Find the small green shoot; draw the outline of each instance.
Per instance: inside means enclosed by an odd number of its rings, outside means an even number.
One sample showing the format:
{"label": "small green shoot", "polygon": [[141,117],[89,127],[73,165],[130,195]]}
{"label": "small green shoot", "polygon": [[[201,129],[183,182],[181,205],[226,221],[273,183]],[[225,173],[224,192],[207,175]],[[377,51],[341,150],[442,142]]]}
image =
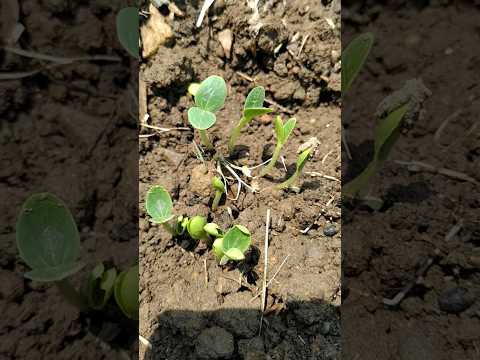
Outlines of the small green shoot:
{"label": "small green shoot", "polygon": [[104,265],[100,262],[89,275],[84,292],[86,295],[89,307],[95,310],[100,310],[104,308],[113,293],[115,281],[117,276],[117,272],[115,267],[105,271]]}
{"label": "small green shoot", "polygon": [[238,261],[245,259],[245,253],[251,245],[251,235],[247,228],[241,225],[235,225],[222,237],[215,240],[213,244],[213,250],[217,260],[220,265],[225,265],[229,260]]}
{"label": "small green shoot", "polygon": [[231,134],[228,146],[230,153],[232,153],[234,149],[236,143],[239,137],[240,137],[241,131],[254,117],[263,115],[272,112],[272,109],[266,108],[263,107],[265,96],[265,90],[262,86],[258,86],[251,90],[246,99],[244,106],[243,115],[238,124],[233,130]]}
{"label": "small green shoot", "polygon": [[152,222],[154,223],[163,225],[165,229],[169,232],[174,236],[177,234],[176,229],[172,227],[168,222],[174,217],[173,212],[173,204],[170,195],[166,189],[161,186],[153,186],[148,192],[146,198],[146,210],[150,217]]}
{"label": "small green shoot", "polygon": [[342,94],[345,94],[349,89],[354,80],[362,68],[374,42],[374,35],[371,33],[365,33],[360,35],[350,42],[343,52],[341,62],[342,62],[341,77],[341,86]]}
{"label": "small green shoot", "polygon": [[121,44],[133,58],[139,59],[139,9],[135,7],[127,7],[120,10],[116,18],[116,23],[117,35],[119,40]]}
{"label": "small green shoot", "polygon": [[277,143],[271,159],[268,165],[263,169],[259,175],[260,177],[264,176],[270,172],[274,167],[280,155],[280,153],[284,145],[293,131],[295,127],[296,123],[296,118],[290,118],[284,125],[281,118],[282,117],[277,116],[275,120],[275,132],[277,140]]}
{"label": "small green shoot", "polygon": [[372,176],[379,171],[381,165],[387,158],[389,154],[400,134],[400,128],[401,122],[408,108],[408,104],[400,107],[389,114],[385,119],[381,119],[375,131],[375,143],[374,158],[361,174],[343,187],[341,194],[349,198],[353,198],[358,195],[363,195]]}
{"label": "small green shoot", "polygon": [[198,83],[191,83],[188,88],[188,93],[192,96],[194,97],[196,94],[200,86],[200,84]]}
{"label": "small green shoot", "polygon": [[216,117],[214,113],[223,107],[227,92],[226,84],[222,77],[213,75],[203,81],[195,92],[195,106],[190,108],[188,111],[188,120],[193,127],[198,130],[203,144],[210,150],[215,150],[206,132],[206,130],[213,126],[216,121]]}
{"label": "small green shoot", "polygon": [[279,189],[283,189],[291,186],[301,173],[311,153],[312,149],[308,148],[301,153],[300,154],[297,159],[296,165],[296,169],[293,175],[285,181],[277,186]]}
{"label": "small green shoot", "polygon": [[114,295],[118,306],[127,317],[134,320],[138,320],[139,316],[139,299],[138,295],[139,289],[139,266],[136,265],[131,267],[131,268],[120,273],[115,282],[114,289]]}
{"label": "small green shoot", "polygon": [[215,195],[212,204],[212,211],[216,211],[216,209],[217,209],[222,196],[225,192],[225,188],[224,184],[220,178],[215,176],[212,180],[212,185],[215,190]]}
{"label": "small green shoot", "polygon": [[221,237],[223,236],[223,232],[219,226],[217,224],[213,223],[207,223],[204,227],[205,232],[210,235],[216,238]]}

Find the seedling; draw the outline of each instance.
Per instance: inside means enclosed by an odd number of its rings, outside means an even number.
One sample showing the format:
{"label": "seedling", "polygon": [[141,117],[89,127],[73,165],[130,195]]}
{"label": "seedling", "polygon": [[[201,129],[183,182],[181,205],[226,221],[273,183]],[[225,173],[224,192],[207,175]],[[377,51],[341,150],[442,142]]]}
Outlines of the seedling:
{"label": "seedling", "polygon": [[247,228],[241,225],[235,225],[222,237],[216,239],[213,244],[213,250],[217,260],[220,265],[225,265],[229,260],[238,261],[245,259],[245,253],[251,245],[251,235]]}
{"label": "seedling", "polygon": [[292,185],[301,173],[306,163],[306,162],[311,154],[312,149],[308,148],[301,153],[300,154],[297,159],[296,164],[296,169],[294,173],[292,176],[282,183],[278,185],[278,188],[281,189],[289,187]]}
{"label": "seedling", "polygon": [[[365,191],[368,184],[371,178],[379,169],[381,165],[387,158],[389,153],[400,134],[400,125],[404,116],[408,109],[408,105],[403,105],[391,112],[383,119],[378,124],[375,131],[375,144],[374,157],[372,161],[361,174],[343,187],[342,194],[347,197],[352,198]],[[345,94],[362,68],[374,42],[374,36],[370,33],[365,33],[357,37],[347,46],[342,55],[342,93]]]}
{"label": "seedling", "polygon": [[127,7],[120,10],[116,18],[116,25],[118,38],[120,42],[127,52],[133,57],[137,59],[139,58],[139,9],[135,7]]}
{"label": "seedling", "polygon": [[201,216],[194,216],[189,221],[187,226],[187,230],[192,239],[197,240],[204,240],[208,241],[210,239],[204,228],[207,224],[207,220],[205,217]]}
{"label": "seedling", "polygon": [[225,192],[225,188],[224,184],[220,178],[215,176],[212,180],[212,185],[215,191],[215,195],[212,204],[212,211],[216,211],[216,209],[217,209],[222,196]]}
{"label": "seedling", "polygon": [[[98,264],[89,275],[86,283],[79,292],[67,279],[82,269],[83,263],[78,261],[80,250],[80,239],[76,224],[69,210],[63,202],[53,194],[47,193],[41,193],[33,195],[25,201],[21,209],[16,226],[16,241],[20,256],[31,269],[24,276],[29,279],[41,282],[54,282],[64,297],[81,311],[101,310],[106,306],[118,281],[116,268],[105,269],[102,263]],[[116,297],[117,305],[121,308],[127,303],[130,318],[134,316],[135,310],[138,315],[138,276],[136,285],[131,279],[122,285],[122,292],[120,297]],[[137,298],[136,310],[132,302],[132,298]]]}
{"label": "seedling", "polygon": [[226,85],[224,79],[219,76],[210,76],[202,82],[196,91],[194,97],[196,106],[192,107],[188,110],[188,120],[193,127],[199,131],[199,134],[203,144],[210,150],[215,150],[206,132],[206,130],[213,126],[216,121],[216,117],[215,113],[223,107],[227,92]]}
{"label": "seedling", "polygon": [[[148,192],[146,198],[146,210],[150,217],[152,222],[157,224],[161,224],[164,228],[174,236],[177,235],[179,230],[181,231],[183,227],[173,227],[169,222],[174,216],[172,212],[173,210],[173,204],[170,195],[167,190],[160,186],[153,186]],[[178,219],[182,225],[183,219]]]}
{"label": "seedling", "polygon": [[296,118],[290,118],[284,125],[280,116],[277,116],[275,120],[275,132],[277,140],[277,143],[270,162],[260,173],[259,176],[263,176],[267,174],[272,170],[276,163],[280,155],[282,148],[288,139],[294,128],[296,124]]}
{"label": "seedling", "polygon": [[216,238],[221,237],[223,236],[223,232],[221,229],[217,224],[213,223],[207,223],[204,227],[205,232],[206,232],[210,235]]}
{"label": "seedling", "polygon": [[258,86],[251,90],[246,99],[244,106],[243,115],[238,124],[233,130],[231,134],[228,146],[230,153],[232,153],[243,128],[252,121],[254,117],[263,115],[272,112],[272,109],[266,108],[263,107],[265,96],[265,90],[262,86]]}

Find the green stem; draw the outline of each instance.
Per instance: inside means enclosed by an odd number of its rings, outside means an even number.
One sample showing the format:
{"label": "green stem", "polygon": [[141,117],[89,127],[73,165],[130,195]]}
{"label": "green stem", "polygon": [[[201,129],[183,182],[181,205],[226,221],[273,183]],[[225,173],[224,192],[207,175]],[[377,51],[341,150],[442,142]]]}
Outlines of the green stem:
{"label": "green stem", "polygon": [[237,126],[233,129],[231,134],[230,137],[228,147],[230,153],[232,153],[235,147],[235,145],[240,135],[243,128],[248,122],[248,121],[243,115]]}
{"label": "green stem", "polygon": [[282,189],[285,188],[290,187],[297,178],[300,172],[297,170],[292,176],[282,183],[278,185],[277,186],[278,189]]}
{"label": "green stem", "polygon": [[199,130],[200,137],[203,144],[210,150],[214,150],[214,147],[209,138],[206,132],[206,130]]}
{"label": "green stem", "polygon": [[270,161],[266,167],[260,172],[259,177],[263,177],[273,169],[280,155],[281,150],[283,145],[279,142],[278,142],[275,148],[274,152]]}
{"label": "green stem", "polygon": [[222,196],[223,192],[216,190],[215,196],[212,205],[212,211],[216,211],[216,209],[217,209]]}
{"label": "green stem", "polygon": [[55,282],[56,285],[63,297],[72,305],[78,308],[82,312],[87,312],[89,309],[87,302],[83,295],[76,290],[74,286],[70,283],[68,279],[64,279],[59,281]]}

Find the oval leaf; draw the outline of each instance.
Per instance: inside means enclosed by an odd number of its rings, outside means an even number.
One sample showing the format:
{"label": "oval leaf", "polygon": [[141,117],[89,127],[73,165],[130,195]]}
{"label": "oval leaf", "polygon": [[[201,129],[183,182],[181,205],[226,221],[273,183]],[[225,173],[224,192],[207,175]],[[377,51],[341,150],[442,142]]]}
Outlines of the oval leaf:
{"label": "oval leaf", "polygon": [[219,263],[224,255],[223,248],[223,238],[217,238],[214,242],[212,248],[214,253],[217,260]]}
{"label": "oval leaf", "polygon": [[251,235],[245,232],[243,227],[236,225],[229,230],[225,235],[223,239],[223,252],[225,253],[230,250],[235,248],[240,250],[243,253],[248,249],[251,243]]}
{"label": "oval leaf", "polygon": [[125,315],[131,319],[138,320],[139,314],[138,315],[139,305],[138,293],[139,289],[139,276],[138,272],[139,268],[138,265],[132,267],[127,271],[123,271],[117,278],[115,282],[114,294],[117,304]]}
{"label": "oval leaf", "polygon": [[193,107],[188,110],[188,119],[191,125],[196,129],[201,130],[205,130],[209,128],[215,124],[216,120],[216,115],[211,112],[203,110],[198,107]]}
{"label": "oval leaf", "polygon": [[160,224],[165,223],[173,217],[172,210],[173,212],[173,206],[171,198],[168,192],[163,187],[159,186],[153,186],[148,192],[146,198],[146,210],[149,215],[152,219],[152,222]]}
{"label": "oval leaf", "polygon": [[116,25],[118,38],[123,47],[128,51],[131,56],[138,59],[139,57],[139,12],[138,8],[134,7],[126,7],[128,8],[121,9],[117,15],[116,21]]}
{"label": "oval leaf", "polygon": [[200,108],[208,112],[215,112],[222,108],[224,104],[227,92],[226,84],[223,78],[219,76],[213,76],[209,77],[202,82],[196,93],[195,98],[195,104]]}
{"label": "oval leaf", "polygon": [[80,246],[79,234],[74,220],[69,210],[64,203],[53,194],[42,193],[33,195],[24,203],[17,221],[16,230],[16,236],[17,246],[21,257],[33,271],[29,275],[46,278],[63,278],[72,274],[72,271],[78,271],[78,266],[75,262],[79,254]]}
{"label": "oval leaf", "polygon": [[306,161],[310,155],[312,149],[311,148],[307,148],[309,149],[304,150],[299,156],[296,163],[297,171],[300,172],[303,168],[306,162]]}
{"label": "oval leaf", "polygon": [[244,109],[261,108],[263,108],[264,98],[265,100],[265,89],[261,86],[257,86],[250,91],[247,97],[244,105]]}
{"label": "oval leaf", "polygon": [[345,49],[342,54],[341,87],[342,94],[346,93],[363,66],[366,59],[370,51],[374,41],[374,35],[371,33],[365,33],[355,38]]}

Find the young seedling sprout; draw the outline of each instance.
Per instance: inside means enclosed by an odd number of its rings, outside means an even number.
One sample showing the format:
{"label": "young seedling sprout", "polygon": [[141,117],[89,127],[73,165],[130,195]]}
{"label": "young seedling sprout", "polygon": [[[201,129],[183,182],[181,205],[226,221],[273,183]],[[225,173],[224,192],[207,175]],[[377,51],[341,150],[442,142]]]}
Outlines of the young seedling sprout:
{"label": "young seedling sprout", "polygon": [[139,266],[136,265],[120,273],[115,282],[114,287],[114,293],[115,299],[119,307],[127,317],[134,320],[138,320],[139,316],[139,295],[138,297],[139,289]]}
{"label": "young seedling sprout", "polygon": [[245,259],[245,253],[251,245],[251,235],[247,228],[241,225],[235,225],[222,237],[216,239],[213,244],[213,250],[217,260],[220,265],[225,265],[229,260],[238,261]]}
{"label": "young seedling sprout", "polygon": [[196,106],[192,107],[188,110],[188,120],[193,127],[198,130],[202,143],[210,150],[214,150],[214,147],[205,131],[214,125],[216,121],[216,116],[214,113],[223,107],[227,92],[226,84],[223,78],[219,76],[210,76],[202,82],[198,88],[193,90]]}
{"label": "young seedling sprout", "polygon": [[233,130],[231,134],[228,146],[230,153],[232,153],[234,149],[236,143],[239,137],[240,137],[241,131],[254,117],[269,113],[273,110],[271,109],[263,107],[265,96],[265,90],[262,86],[258,86],[251,90],[246,99],[244,106],[243,115],[240,120],[237,126]]}
{"label": "young seedling sprout", "polygon": [[220,178],[216,176],[212,178],[212,185],[215,190],[215,195],[212,204],[212,211],[216,211],[216,209],[217,209],[222,196],[225,192],[225,188],[224,184]]}
{"label": "young seedling sprout", "polygon": [[135,7],[127,7],[120,10],[116,18],[116,23],[117,35],[119,40],[121,44],[133,58],[139,59],[139,9]]}
{"label": "young seedling sprout", "polygon": [[[103,309],[107,304],[119,279],[115,268],[106,270],[102,263],[98,264],[89,275],[86,283],[79,292],[67,279],[82,269],[84,264],[77,261],[80,251],[80,239],[77,227],[71,213],[64,203],[54,195],[49,193],[41,193],[30,196],[23,205],[16,224],[16,241],[20,256],[31,269],[24,276],[29,279],[41,282],[54,282],[66,300],[83,312]],[[126,306],[129,311],[124,313],[131,318],[138,318],[138,274],[136,278],[129,276],[128,282],[122,282],[120,294],[115,296],[118,307]],[[131,272],[134,267],[126,272]]]}
{"label": "young seedling sprout", "polygon": [[197,240],[203,240],[207,242],[209,242],[210,239],[208,234],[207,233],[204,229],[204,228],[207,224],[207,220],[205,217],[201,216],[194,216],[189,221],[187,226],[187,230],[192,239]]}
{"label": "young seedling sprout", "polygon": [[268,165],[260,172],[259,176],[261,177],[267,174],[272,170],[276,163],[280,155],[281,150],[284,145],[288,139],[294,128],[296,124],[296,118],[290,118],[284,125],[280,116],[277,116],[275,120],[275,132],[277,140],[277,143],[271,159]]}
{"label": "young seedling sprout", "polygon": [[312,149],[308,148],[301,153],[300,154],[297,159],[296,165],[296,169],[293,175],[285,181],[277,186],[279,187],[277,188],[281,189],[289,187],[292,185],[301,173],[311,153]]}

